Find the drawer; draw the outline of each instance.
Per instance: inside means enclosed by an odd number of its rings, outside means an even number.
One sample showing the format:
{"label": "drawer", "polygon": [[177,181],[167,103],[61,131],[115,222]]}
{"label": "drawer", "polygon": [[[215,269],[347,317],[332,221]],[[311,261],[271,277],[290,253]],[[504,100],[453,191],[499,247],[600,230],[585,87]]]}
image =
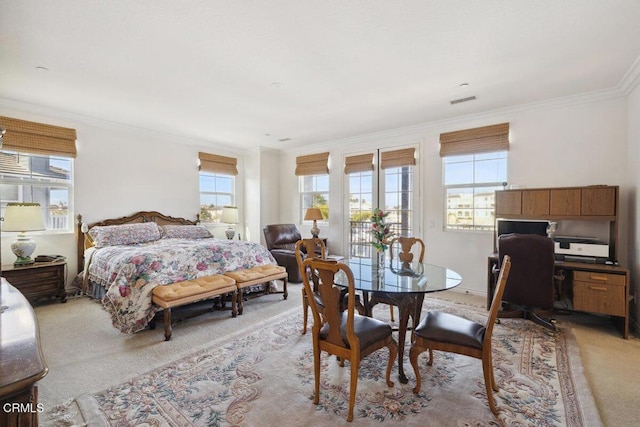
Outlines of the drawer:
{"label": "drawer", "polygon": [[588,282],[592,283],[607,284],[614,285],[625,286],[626,276],[622,274],[613,274],[597,272],[581,271],[574,271],[574,281]]}
{"label": "drawer", "polygon": [[24,285],[28,286],[32,284],[46,282],[44,283],[57,282],[61,279],[61,269],[56,267],[51,268],[45,268],[30,270],[19,270],[3,272],[3,276],[9,280],[14,285]]}
{"label": "drawer", "polygon": [[[596,313],[618,316],[626,316],[626,287],[623,285],[598,282],[588,282],[578,281],[574,274],[573,289],[573,306],[575,310]],[[617,275],[608,275],[612,277]]]}

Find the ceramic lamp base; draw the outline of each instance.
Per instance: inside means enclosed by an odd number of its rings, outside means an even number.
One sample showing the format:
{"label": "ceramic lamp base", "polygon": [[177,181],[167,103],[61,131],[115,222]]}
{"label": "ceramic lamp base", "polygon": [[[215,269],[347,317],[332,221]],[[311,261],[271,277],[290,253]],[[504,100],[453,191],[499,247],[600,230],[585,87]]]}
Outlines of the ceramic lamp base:
{"label": "ceramic lamp base", "polygon": [[231,240],[234,238],[235,234],[236,233],[234,229],[228,228],[230,229],[225,230],[225,234],[227,238],[227,239]]}
{"label": "ceramic lamp base", "polygon": [[317,221],[315,220],[313,220],[313,225],[311,229],[310,230],[311,233],[314,238],[318,238],[320,230],[317,225]]}
{"label": "ceramic lamp base", "polygon": [[11,249],[14,254],[17,258],[13,265],[24,265],[33,264],[34,260],[30,258],[36,247],[36,243],[24,233],[19,233],[17,239],[11,245]]}

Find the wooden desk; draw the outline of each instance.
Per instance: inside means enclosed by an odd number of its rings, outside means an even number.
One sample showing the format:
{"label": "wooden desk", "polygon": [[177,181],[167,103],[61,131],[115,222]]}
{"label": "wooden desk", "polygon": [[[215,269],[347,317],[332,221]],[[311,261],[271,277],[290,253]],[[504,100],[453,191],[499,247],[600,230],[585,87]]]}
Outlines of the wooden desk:
{"label": "wooden desk", "polygon": [[[576,311],[609,315],[616,323],[624,338],[628,340],[629,328],[629,303],[631,299],[629,291],[630,283],[629,270],[619,266],[600,264],[583,263],[564,261],[555,261],[555,273],[564,272],[565,279],[562,284],[563,295],[568,298],[569,305],[566,309]],[[498,253],[493,253],[488,257],[487,276],[487,309],[490,307],[495,286],[495,277],[493,273],[493,268],[498,262]]]}
{"label": "wooden desk", "polygon": [[34,384],[46,375],[48,371],[40,346],[39,333],[36,317],[30,304],[18,290],[2,278],[0,286],[0,417],[0,426],[38,426],[38,413],[45,409],[37,403],[37,388]]}

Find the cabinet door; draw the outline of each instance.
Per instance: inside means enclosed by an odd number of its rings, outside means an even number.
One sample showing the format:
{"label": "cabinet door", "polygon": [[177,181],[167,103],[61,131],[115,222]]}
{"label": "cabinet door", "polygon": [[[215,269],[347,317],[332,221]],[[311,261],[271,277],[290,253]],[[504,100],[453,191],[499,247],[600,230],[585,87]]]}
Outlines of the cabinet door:
{"label": "cabinet door", "polygon": [[522,195],[522,214],[526,216],[540,216],[549,214],[550,190],[523,190]]}
{"label": "cabinet door", "polygon": [[588,216],[616,216],[616,191],[617,187],[588,187],[581,190],[581,215]]}
{"label": "cabinet door", "polygon": [[581,189],[577,188],[571,189],[550,189],[550,215],[569,216],[579,216],[581,209]]}
{"label": "cabinet door", "polygon": [[505,190],[503,191],[496,191],[495,199],[496,217],[503,215],[522,215],[522,190]]}

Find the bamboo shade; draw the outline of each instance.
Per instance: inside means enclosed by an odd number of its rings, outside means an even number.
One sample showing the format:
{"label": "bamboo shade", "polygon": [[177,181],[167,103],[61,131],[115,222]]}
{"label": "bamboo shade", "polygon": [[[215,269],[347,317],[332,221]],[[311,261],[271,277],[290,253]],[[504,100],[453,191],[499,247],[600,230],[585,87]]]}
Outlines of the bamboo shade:
{"label": "bamboo shade", "polygon": [[440,134],[440,156],[443,157],[455,155],[460,155],[509,150],[509,123],[503,123],[494,125],[464,130],[445,133]]}
{"label": "bamboo shade", "polygon": [[358,172],[372,171],[374,169],[373,162],[373,153],[359,155],[346,157],[345,160],[345,174],[348,174]]}
{"label": "bamboo shade", "polygon": [[415,155],[415,148],[407,148],[398,150],[382,152],[380,155],[381,156],[380,163],[380,168],[383,169],[405,166],[413,166],[416,164]]}
{"label": "bamboo shade", "polygon": [[322,174],[328,174],[329,172],[328,162],[329,156],[329,152],[328,152],[296,157],[296,167],[295,174],[298,176]]}
{"label": "bamboo shade", "polygon": [[2,149],[8,151],[13,151],[33,154],[48,155],[55,155],[76,158],[76,141],[77,137],[75,129],[61,127],[0,116],[0,128],[6,129],[6,133],[2,140],[3,144]]}
{"label": "bamboo shade", "polygon": [[237,162],[236,158],[229,157],[206,153],[199,152],[200,168],[201,171],[231,175],[238,175]]}

